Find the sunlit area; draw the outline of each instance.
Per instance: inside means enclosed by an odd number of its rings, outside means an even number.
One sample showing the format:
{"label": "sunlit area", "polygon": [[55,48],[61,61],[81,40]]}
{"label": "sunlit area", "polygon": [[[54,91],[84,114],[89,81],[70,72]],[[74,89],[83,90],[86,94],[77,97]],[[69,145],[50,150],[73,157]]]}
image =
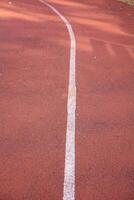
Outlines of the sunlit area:
{"label": "sunlit area", "polygon": [[132,6],[134,6],[134,0],[118,0],[124,3],[126,3]]}
{"label": "sunlit area", "polygon": [[5,2],[0,2],[0,20],[10,20],[14,19],[23,20],[34,22],[43,22],[41,21],[45,22],[45,20],[54,20],[54,17],[52,16],[48,16],[50,15],[46,16],[40,9],[40,12],[36,12],[36,8],[35,6],[32,10],[34,11],[29,11],[27,7],[25,6],[24,6],[21,8],[17,6],[18,5],[14,3],[16,2],[10,3],[11,2],[3,3]]}

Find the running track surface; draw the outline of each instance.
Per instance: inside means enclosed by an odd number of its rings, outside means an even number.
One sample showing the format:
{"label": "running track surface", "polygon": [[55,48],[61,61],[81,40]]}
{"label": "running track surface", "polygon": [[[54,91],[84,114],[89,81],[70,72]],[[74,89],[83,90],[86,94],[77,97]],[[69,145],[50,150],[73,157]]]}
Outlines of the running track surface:
{"label": "running track surface", "polygon": [[[13,0],[9,1],[5,0],[0,0],[0,7],[0,121],[0,200],[56,200],[63,199],[63,192],[65,157],[68,89],[70,41],[66,27],[62,20],[49,8],[37,0]],[[134,200],[134,194],[134,105],[134,31],[133,27],[134,19],[133,9],[121,3],[110,0],[96,0],[92,1],[84,0],[50,0],[49,3],[55,7],[69,21],[73,28],[75,34],[77,46],[76,67],[77,103],[76,115],[75,162],[75,199],[80,200]]]}

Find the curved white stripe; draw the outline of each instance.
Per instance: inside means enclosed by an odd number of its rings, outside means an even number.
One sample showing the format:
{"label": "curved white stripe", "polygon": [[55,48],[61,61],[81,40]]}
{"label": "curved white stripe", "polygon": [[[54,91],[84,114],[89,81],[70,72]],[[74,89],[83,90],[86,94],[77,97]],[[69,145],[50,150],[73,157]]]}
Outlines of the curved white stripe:
{"label": "curved white stripe", "polygon": [[64,180],[63,200],[74,200],[75,198],[75,120],[76,100],[76,83],[75,79],[76,57],[76,41],[74,33],[71,25],[65,17],[56,9],[51,5],[45,1],[41,0],[38,0],[42,3],[46,5],[51,9],[59,16],[66,26],[69,34],[70,40],[70,57],[69,76],[68,96],[67,115],[67,123],[66,138],[66,142],[65,161]]}

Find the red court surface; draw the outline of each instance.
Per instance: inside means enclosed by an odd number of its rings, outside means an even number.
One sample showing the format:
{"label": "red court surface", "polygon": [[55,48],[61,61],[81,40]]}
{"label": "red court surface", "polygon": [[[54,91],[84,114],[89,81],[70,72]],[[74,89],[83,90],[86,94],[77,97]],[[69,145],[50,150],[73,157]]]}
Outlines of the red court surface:
{"label": "red court surface", "polygon": [[[63,193],[65,154],[68,86],[70,39],[65,25],[59,17],[49,8],[37,0],[0,0],[0,7],[0,122],[0,200],[58,200],[63,199]],[[75,154],[76,158],[75,187],[75,200],[134,200],[134,85],[134,15],[133,8],[113,0],[64,0],[49,0],[48,2],[56,8],[69,21],[73,28],[75,34],[77,46],[76,65],[77,105],[76,113]]]}

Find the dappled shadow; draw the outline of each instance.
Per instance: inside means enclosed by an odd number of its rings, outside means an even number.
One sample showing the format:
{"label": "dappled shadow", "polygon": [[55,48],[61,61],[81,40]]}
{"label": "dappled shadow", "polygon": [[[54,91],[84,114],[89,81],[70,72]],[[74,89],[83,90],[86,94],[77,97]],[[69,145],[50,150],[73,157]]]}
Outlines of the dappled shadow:
{"label": "dappled shadow", "polygon": [[25,4],[25,7],[17,7],[17,6],[14,2],[10,4],[10,0],[9,2],[1,1],[0,4],[0,20],[13,19],[24,20],[28,21],[39,22],[45,20],[44,15],[40,13],[37,13],[35,9],[34,9],[30,11],[28,9]]}
{"label": "dappled shadow", "polygon": [[[119,2],[117,2],[106,0],[99,1],[97,0],[93,2],[83,1],[71,1],[67,0],[63,2],[59,0],[56,1],[50,0],[51,4],[52,3],[60,9],[61,7],[61,11],[70,20],[74,28],[76,35],[78,39],[77,44],[78,50],[84,51],[90,53],[90,51],[95,52],[97,55],[97,50],[95,46],[92,45],[94,41],[99,42],[103,44],[103,48],[107,49],[106,53],[113,59],[114,55],[114,59],[118,56],[115,49],[121,47],[125,54],[127,54],[130,58],[132,62],[134,55],[134,39],[133,20],[134,18],[133,9]],[[66,45],[63,41],[62,44],[63,46]],[[57,42],[54,39],[53,42]]]}
{"label": "dappled shadow", "polygon": [[[0,33],[1,51],[7,51],[15,50],[21,47],[25,48],[23,50],[28,48],[31,49],[31,54],[35,55],[34,54],[34,49],[42,49],[44,46],[44,42],[46,41],[45,37],[43,37],[44,32],[48,33],[49,31],[49,38],[51,43],[51,38],[53,38],[53,31],[51,27],[51,31],[47,26],[48,22],[53,23],[53,26],[56,31],[57,29],[57,33],[55,36],[55,40],[60,37],[62,33],[58,32],[58,28],[56,23],[54,23],[60,20],[57,18],[49,12],[44,12],[44,7],[40,6],[41,4],[36,1],[32,4],[31,5],[32,1],[27,2],[21,1],[17,2],[13,1],[10,5],[10,1],[6,1],[4,0],[0,2],[0,27],[1,25]],[[49,11],[48,7],[46,10]],[[9,36],[10,33],[10,38]]]}
{"label": "dappled shadow", "polygon": [[[128,8],[124,10],[124,6],[120,3],[114,3],[117,4],[116,10],[111,1],[106,0],[100,1],[89,2],[85,1],[81,2],[82,1],[74,1],[76,2],[65,0],[67,1],[62,1],[58,0],[56,1],[50,0],[50,2],[62,8],[62,10],[64,13],[73,24],[76,31],[79,35],[81,39],[79,39],[78,46],[79,49],[87,51],[93,49],[96,51],[93,46],[90,45],[92,40],[100,41],[106,43],[107,50],[111,55],[115,55],[113,45],[116,45],[124,47],[130,56],[133,57],[133,34],[132,23],[133,19],[132,10]],[[7,0],[0,3],[0,15],[1,27],[3,27],[6,19],[6,23],[10,28],[17,23],[19,24],[18,31],[20,35],[22,30],[20,31],[21,26],[25,21],[25,26],[22,27],[27,29],[27,22],[33,22],[29,24],[31,25],[36,24],[37,27],[41,25],[43,30],[44,24],[49,21],[56,22],[55,15],[45,14],[43,8],[39,7],[38,4],[31,5],[31,2],[25,3],[22,0],[18,3],[14,2],[10,5]],[[53,37],[50,40],[55,43],[59,42],[59,45],[66,46],[67,42],[62,37],[60,41]],[[27,47],[29,45],[32,35],[25,37]],[[37,45],[41,43],[39,38],[34,38]],[[123,17],[125,12],[125,22]],[[13,37],[17,39],[18,35]],[[7,47],[5,41],[4,47]],[[16,46],[15,41],[13,46]],[[12,19],[12,25],[10,24]],[[10,49],[10,44],[8,44],[8,45]],[[34,44],[32,42],[31,46]],[[28,9],[30,6],[30,10]]]}
{"label": "dappled shadow", "polygon": [[[56,1],[50,0],[50,2],[51,2],[58,6],[62,8],[62,12],[64,9],[64,14],[69,18],[74,25],[74,28],[77,28],[77,31],[82,30],[84,34],[83,34],[86,39],[86,37],[85,33],[87,32],[88,34],[87,38],[93,38],[97,40],[109,42],[116,44],[129,46],[133,47],[134,40],[133,33],[133,21],[134,17],[132,8],[127,7],[122,4],[118,2],[113,3],[113,1],[109,1],[105,0],[99,1],[97,0],[93,2],[83,1],[85,2],[78,1],[72,2],[74,1]],[[79,26],[79,30],[78,29]]]}

